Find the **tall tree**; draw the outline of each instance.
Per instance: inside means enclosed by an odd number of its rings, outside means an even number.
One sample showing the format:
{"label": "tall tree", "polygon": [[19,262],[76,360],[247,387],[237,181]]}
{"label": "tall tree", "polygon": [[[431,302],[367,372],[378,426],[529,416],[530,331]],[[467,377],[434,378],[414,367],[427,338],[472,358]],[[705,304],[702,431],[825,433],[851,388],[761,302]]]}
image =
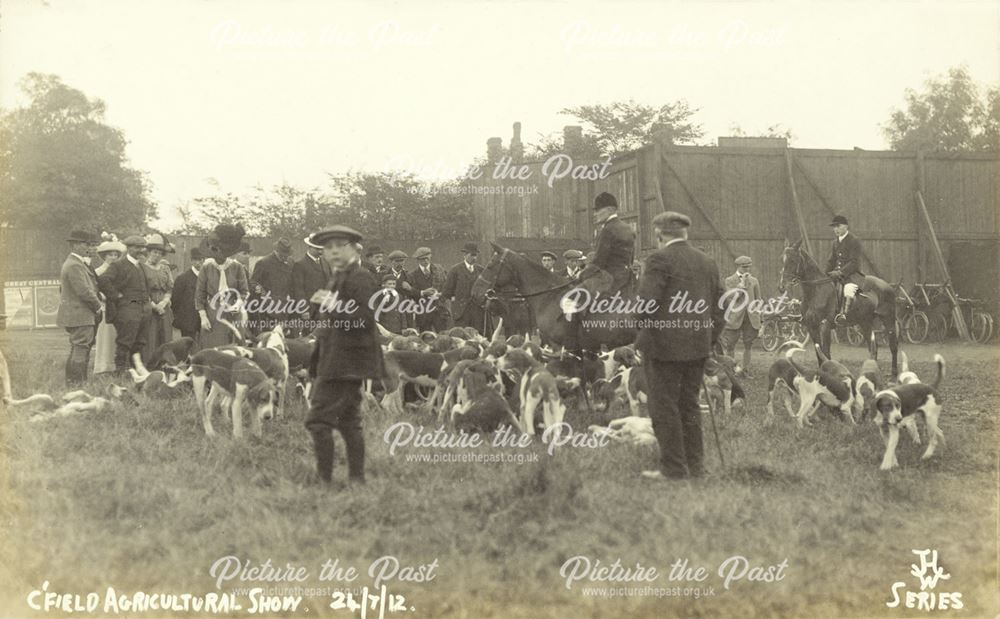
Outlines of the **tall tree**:
{"label": "tall tree", "polygon": [[893,150],[917,150],[922,149],[952,151],[995,151],[1000,150],[1000,94],[995,86],[985,91],[972,78],[965,66],[949,69],[947,75],[927,79],[921,92],[910,89],[905,90],[905,108],[893,110],[887,123],[883,127],[883,133]]}
{"label": "tall tree", "polygon": [[55,75],[29,73],[19,84],[31,102],[25,107],[0,112],[0,224],[28,228],[51,227],[86,227],[122,231],[139,229],[156,213],[149,196],[149,183],[144,173],[129,167],[125,149],[127,143],[121,130],[105,124],[105,103],[66,85]]}

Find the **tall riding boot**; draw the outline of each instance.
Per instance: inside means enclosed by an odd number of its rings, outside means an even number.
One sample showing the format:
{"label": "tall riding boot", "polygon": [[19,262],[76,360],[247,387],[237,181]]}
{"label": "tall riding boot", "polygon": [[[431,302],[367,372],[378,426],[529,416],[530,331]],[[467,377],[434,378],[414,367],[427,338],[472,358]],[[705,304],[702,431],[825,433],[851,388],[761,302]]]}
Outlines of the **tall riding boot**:
{"label": "tall riding boot", "polygon": [[311,434],[313,439],[317,468],[317,472],[320,480],[326,483],[330,483],[332,478],[335,444],[331,429],[326,428],[325,429],[312,431]]}
{"label": "tall riding boot", "polygon": [[846,323],[846,317],[850,309],[851,305],[854,299],[850,297],[845,297],[844,302],[843,310],[840,314],[839,313],[834,321],[838,324],[842,324]]}
{"label": "tall riding boot", "polygon": [[349,477],[349,481],[359,483],[365,483],[365,477],[364,463],[365,455],[365,444],[362,429],[358,429],[341,430],[345,441]]}
{"label": "tall riding boot", "polygon": [[76,386],[77,382],[75,365],[72,352],[66,361],[64,370],[65,372],[65,380],[67,387],[71,387]]}

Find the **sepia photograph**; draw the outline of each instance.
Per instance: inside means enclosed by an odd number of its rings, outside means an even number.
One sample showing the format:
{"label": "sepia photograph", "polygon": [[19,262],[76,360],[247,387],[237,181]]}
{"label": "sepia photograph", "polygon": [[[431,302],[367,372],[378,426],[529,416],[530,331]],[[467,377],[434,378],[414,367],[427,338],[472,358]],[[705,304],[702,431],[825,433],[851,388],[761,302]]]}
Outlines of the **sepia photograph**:
{"label": "sepia photograph", "polygon": [[526,0],[0,0],[0,619],[142,617],[873,619],[1000,616],[1000,1]]}

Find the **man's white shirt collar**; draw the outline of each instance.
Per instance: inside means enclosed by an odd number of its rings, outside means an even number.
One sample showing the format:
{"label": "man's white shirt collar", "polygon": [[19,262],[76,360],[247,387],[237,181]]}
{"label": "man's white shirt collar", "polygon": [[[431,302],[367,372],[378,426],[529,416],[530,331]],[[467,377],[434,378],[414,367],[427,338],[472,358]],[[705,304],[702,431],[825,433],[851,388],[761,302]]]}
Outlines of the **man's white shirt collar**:
{"label": "man's white shirt collar", "polygon": [[838,238],[838,242],[842,242],[845,237],[849,234],[849,230],[848,232],[846,232],[842,235],[838,235],[837,240]]}
{"label": "man's white shirt collar", "polygon": [[660,248],[660,249],[664,249],[670,245],[678,242],[686,240],[687,239],[681,238],[675,238],[663,244]]}

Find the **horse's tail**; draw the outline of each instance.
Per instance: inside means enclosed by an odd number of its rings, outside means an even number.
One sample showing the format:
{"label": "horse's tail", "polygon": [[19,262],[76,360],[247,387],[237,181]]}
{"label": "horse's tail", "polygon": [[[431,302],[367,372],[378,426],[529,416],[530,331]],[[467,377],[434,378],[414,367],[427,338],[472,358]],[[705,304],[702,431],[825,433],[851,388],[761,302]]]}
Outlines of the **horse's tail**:
{"label": "horse's tail", "polygon": [[934,382],[932,386],[935,389],[937,389],[942,380],[945,376],[945,361],[942,355],[938,354],[934,354],[934,360],[937,366],[937,375]]}
{"label": "horse's tail", "polygon": [[808,375],[809,372],[794,359],[794,354],[798,352],[805,352],[805,348],[794,348],[789,350],[785,353],[785,357],[791,364],[796,371],[800,374],[804,376]]}

